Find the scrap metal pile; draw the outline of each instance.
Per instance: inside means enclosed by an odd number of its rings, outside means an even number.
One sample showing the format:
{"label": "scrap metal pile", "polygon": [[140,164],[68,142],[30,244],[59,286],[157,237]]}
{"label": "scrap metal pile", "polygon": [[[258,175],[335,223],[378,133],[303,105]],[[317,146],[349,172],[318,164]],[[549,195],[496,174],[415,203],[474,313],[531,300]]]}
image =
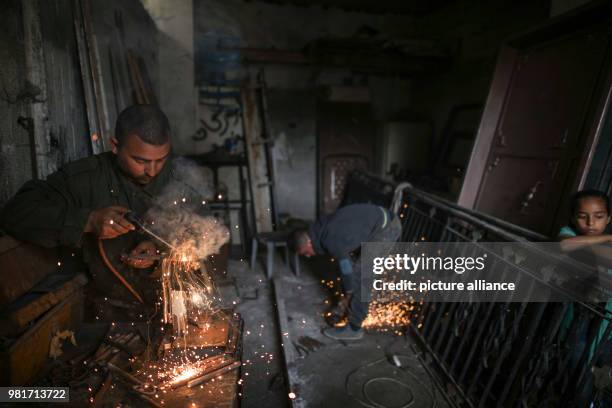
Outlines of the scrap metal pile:
{"label": "scrap metal pile", "polygon": [[[149,323],[112,324],[99,346],[55,368],[48,377],[50,385],[69,386],[71,391],[71,405],[78,406],[87,403],[99,406],[113,406],[131,400],[133,405],[142,405],[165,406],[182,405],[192,397],[201,400],[196,391],[209,381],[216,381],[240,367],[242,321],[239,315],[229,310],[220,310],[220,299],[209,274],[201,261],[206,256],[219,251],[220,246],[227,241],[227,230],[211,218],[199,218],[197,227],[192,223],[182,231],[179,223],[174,230],[181,239],[172,239],[170,243],[163,241],[170,251],[162,254],[158,268],[161,283],[158,308],[161,312],[149,318]],[[238,381],[232,380],[231,384],[235,388]],[[192,392],[180,389],[196,389]],[[145,230],[144,223],[138,223]]]}
{"label": "scrap metal pile", "polygon": [[[95,349],[91,348],[68,360],[64,360],[53,368],[47,378],[48,385],[70,387],[71,406],[117,406],[118,402],[133,406],[171,406],[178,399],[183,403],[196,395],[195,390],[209,382],[240,368],[242,321],[240,316],[230,311],[221,311],[204,327],[196,327],[187,339],[178,339],[168,335],[168,326],[160,326],[150,334],[151,328],[143,324],[113,324]],[[235,386],[236,381],[231,378],[230,382]],[[178,392],[182,387],[189,390]]]}

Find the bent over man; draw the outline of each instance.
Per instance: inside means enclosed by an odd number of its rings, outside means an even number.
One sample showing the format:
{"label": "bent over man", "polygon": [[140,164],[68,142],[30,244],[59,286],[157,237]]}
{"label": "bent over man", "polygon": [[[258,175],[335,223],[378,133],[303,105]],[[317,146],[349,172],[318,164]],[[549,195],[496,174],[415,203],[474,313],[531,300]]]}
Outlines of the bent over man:
{"label": "bent over man", "polygon": [[363,336],[362,323],[368,312],[369,300],[363,299],[361,290],[362,274],[360,257],[350,255],[360,250],[362,242],[395,242],[401,235],[401,225],[398,218],[388,209],[372,204],[352,204],[341,208],[331,215],[323,216],[311,225],[308,230],[298,230],[294,235],[294,243],[297,252],[301,255],[309,257],[315,255],[330,255],[337,259],[342,277],[342,287],[345,295],[340,304],[340,309],[348,316],[348,324],[343,327],[331,327],[324,330],[324,334],[328,337],[339,340],[360,340]]}

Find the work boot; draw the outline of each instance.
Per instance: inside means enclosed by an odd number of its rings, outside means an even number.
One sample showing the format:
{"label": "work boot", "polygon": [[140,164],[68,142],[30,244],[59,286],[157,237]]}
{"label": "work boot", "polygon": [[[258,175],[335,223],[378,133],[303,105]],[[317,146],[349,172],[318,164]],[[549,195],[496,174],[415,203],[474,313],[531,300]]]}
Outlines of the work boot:
{"label": "work boot", "polygon": [[342,327],[332,327],[323,329],[323,334],[327,337],[335,340],[348,341],[356,341],[362,339],[364,335],[364,331],[362,328],[354,329],[349,325]]}
{"label": "work boot", "polygon": [[326,321],[329,326],[334,327],[343,327],[347,325],[348,321],[348,310],[350,299],[353,293],[348,293],[340,299],[335,306],[326,311],[324,316]]}

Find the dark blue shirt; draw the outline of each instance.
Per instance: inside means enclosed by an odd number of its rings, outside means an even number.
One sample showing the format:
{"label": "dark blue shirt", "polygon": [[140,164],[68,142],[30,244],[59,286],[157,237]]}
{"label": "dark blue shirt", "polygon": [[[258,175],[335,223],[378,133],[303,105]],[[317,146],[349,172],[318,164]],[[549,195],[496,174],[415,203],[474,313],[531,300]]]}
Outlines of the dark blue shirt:
{"label": "dark blue shirt", "polygon": [[308,233],[313,243],[313,247],[318,254],[328,254],[340,259],[349,257],[349,253],[359,248],[362,242],[368,242],[383,225],[385,221],[390,222],[391,213],[382,207],[371,204],[352,204],[341,208],[332,214],[321,217],[309,227]]}

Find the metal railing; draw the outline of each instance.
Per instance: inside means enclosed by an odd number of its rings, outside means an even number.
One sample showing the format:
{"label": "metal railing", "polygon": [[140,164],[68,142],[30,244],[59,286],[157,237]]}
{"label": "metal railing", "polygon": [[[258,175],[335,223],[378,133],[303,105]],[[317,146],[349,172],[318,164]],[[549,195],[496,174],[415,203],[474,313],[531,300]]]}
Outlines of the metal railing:
{"label": "metal railing", "polygon": [[[421,301],[414,313],[411,330],[424,348],[430,353],[448,382],[447,389],[454,389],[456,404],[476,407],[587,406],[611,397],[607,390],[611,387],[612,345],[608,340],[612,326],[603,305],[571,298],[569,302],[435,302]],[[538,249],[532,242],[551,241],[547,237],[495,218],[463,208],[405,184],[396,190],[395,208],[402,221],[402,242],[424,241],[439,242],[517,242]],[[362,196],[369,189],[380,192],[381,186],[388,192],[390,184],[364,173],[354,173],[349,180]],[[495,266],[502,273],[528,274],[535,266],[528,263],[520,265],[500,259]],[[585,265],[569,264],[566,268],[583,268]],[[595,338],[603,339],[595,346]]]}

